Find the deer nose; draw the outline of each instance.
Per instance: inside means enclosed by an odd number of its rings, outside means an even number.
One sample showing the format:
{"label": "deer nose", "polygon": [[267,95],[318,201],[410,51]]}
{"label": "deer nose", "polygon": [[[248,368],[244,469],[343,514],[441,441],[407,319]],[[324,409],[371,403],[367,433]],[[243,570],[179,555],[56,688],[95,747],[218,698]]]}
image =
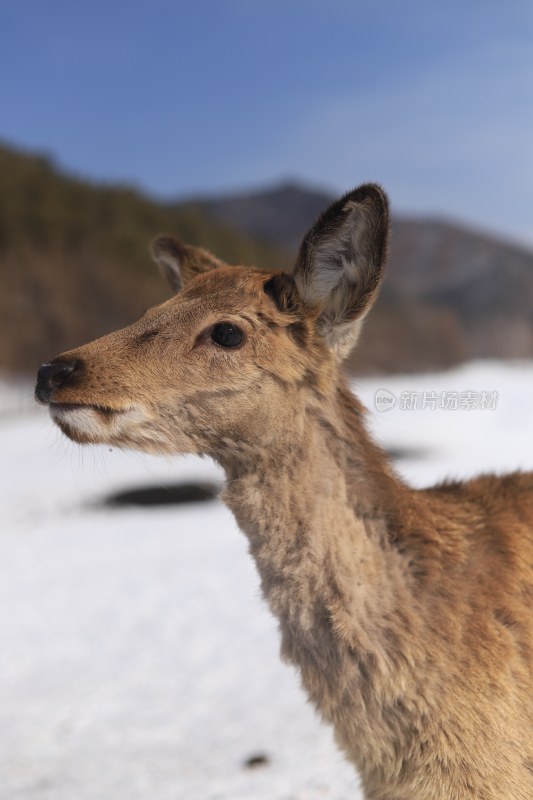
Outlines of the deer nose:
{"label": "deer nose", "polygon": [[62,387],[70,376],[78,366],[78,360],[67,361],[55,360],[55,361],[41,365],[38,371],[35,392],[35,397],[37,401],[45,404],[50,403],[54,391]]}

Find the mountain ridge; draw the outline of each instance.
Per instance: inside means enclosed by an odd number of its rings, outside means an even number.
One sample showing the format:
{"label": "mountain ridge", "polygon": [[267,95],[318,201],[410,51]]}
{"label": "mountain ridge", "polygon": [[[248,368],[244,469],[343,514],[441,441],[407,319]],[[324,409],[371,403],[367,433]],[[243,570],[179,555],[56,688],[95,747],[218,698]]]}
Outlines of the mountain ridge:
{"label": "mountain ridge", "polygon": [[[533,251],[521,245],[472,228],[465,224],[434,217],[413,218],[393,213],[390,247],[382,290],[375,309],[367,321],[361,346],[352,358],[352,366],[367,372],[378,370],[392,371],[446,367],[465,359],[482,357],[533,358]],[[326,192],[289,183],[264,190],[196,202],[209,216],[262,239],[285,247],[294,253],[302,236],[319,214],[335,198]],[[387,339],[394,338],[387,357]]]}
{"label": "mountain ridge", "polygon": [[[149,262],[148,243],[158,232],[165,232],[210,249],[230,263],[254,264],[267,269],[289,269],[302,235],[334,197],[325,191],[287,182],[267,189],[228,196],[190,198],[174,202],[159,202],[128,186],[94,184],[64,173],[49,159],[0,145],[0,261],[4,290],[0,295],[0,367],[15,372],[32,372],[39,361],[134,320],[149,306],[169,296]],[[382,293],[364,328],[361,343],[349,363],[350,369],[365,373],[411,371],[444,368],[466,359],[484,357],[533,358],[533,251],[447,220],[410,218],[393,214],[391,245]]]}

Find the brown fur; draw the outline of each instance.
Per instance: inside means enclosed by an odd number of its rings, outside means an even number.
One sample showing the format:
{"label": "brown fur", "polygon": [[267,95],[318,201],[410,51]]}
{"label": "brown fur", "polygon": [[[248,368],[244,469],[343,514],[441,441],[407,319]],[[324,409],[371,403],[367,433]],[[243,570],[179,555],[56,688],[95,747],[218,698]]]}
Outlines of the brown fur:
{"label": "brown fur", "polygon": [[[222,265],[205,253],[159,238],[153,249],[174,287],[185,285],[183,291],[133,325],[61,356],[57,361],[73,365],[73,372],[48,397],[52,416],[68,436],[79,442],[102,442],[156,452],[210,454],[228,474],[225,499],[248,538],[267,602],[280,622],[283,656],[299,667],[303,685],[324,719],[333,725],[338,744],[359,770],[368,800],[531,800],[533,793],[533,474],[494,476],[417,491],[402,484],[364,428],[364,410],[349,391],[338,368],[375,296],[383,265],[388,225],[386,197],[376,186],[364,186],[339,201],[326,212],[306,237],[293,277]],[[241,346],[227,350],[211,341],[212,326],[227,321],[244,331]]]}

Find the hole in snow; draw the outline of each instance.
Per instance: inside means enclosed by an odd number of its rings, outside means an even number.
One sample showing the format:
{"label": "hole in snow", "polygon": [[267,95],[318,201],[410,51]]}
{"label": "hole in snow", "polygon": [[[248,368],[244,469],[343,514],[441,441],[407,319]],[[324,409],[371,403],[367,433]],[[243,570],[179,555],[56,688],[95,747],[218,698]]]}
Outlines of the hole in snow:
{"label": "hole in snow", "polygon": [[431,451],[422,448],[408,447],[388,447],[387,452],[389,456],[393,461],[408,460],[423,460],[431,455]]}
{"label": "hole in snow", "polygon": [[249,769],[255,769],[261,767],[268,766],[270,763],[270,758],[265,754],[258,753],[250,756],[245,760],[243,764],[244,768]]}
{"label": "hole in snow", "polygon": [[183,504],[207,502],[216,500],[221,487],[217,484],[206,482],[186,482],[162,486],[140,487],[117,491],[103,499],[99,504],[108,507],[143,506],[179,505]]}

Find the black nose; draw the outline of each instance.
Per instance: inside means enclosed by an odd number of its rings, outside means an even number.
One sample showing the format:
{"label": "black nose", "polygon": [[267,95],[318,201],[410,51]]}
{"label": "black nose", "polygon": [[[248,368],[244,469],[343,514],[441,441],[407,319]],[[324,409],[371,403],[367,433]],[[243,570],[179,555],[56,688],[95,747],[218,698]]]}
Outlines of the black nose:
{"label": "black nose", "polygon": [[60,360],[41,365],[38,371],[35,392],[35,397],[38,402],[45,403],[49,403],[55,390],[61,388],[69,377],[74,371],[79,363],[75,360],[69,362]]}

